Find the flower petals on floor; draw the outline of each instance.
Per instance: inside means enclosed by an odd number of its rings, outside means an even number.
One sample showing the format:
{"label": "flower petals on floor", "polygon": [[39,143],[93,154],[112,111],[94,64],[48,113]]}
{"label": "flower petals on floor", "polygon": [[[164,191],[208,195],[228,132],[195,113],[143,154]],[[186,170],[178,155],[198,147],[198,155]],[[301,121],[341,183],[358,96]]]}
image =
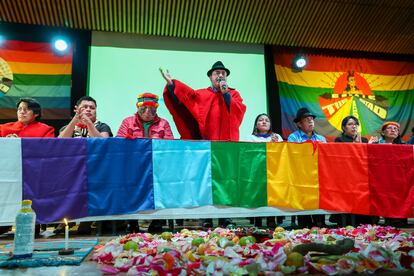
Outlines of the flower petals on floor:
{"label": "flower petals on floor", "polygon": [[[92,258],[99,263],[102,272],[112,274],[127,272],[131,275],[151,275],[155,274],[164,275],[200,275],[213,273],[217,275],[256,275],[261,272],[270,275],[276,275],[302,273],[346,274],[351,273],[372,273],[382,271],[395,271],[414,270],[414,235],[391,227],[366,225],[356,228],[350,227],[333,229],[321,228],[303,229],[287,231],[280,227],[272,231],[249,229],[228,229],[218,228],[207,231],[192,231],[185,229],[178,233],[165,232],[160,235],[154,235],[147,233],[129,234],[110,241],[103,246],[97,246]],[[346,253],[338,255],[341,245]],[[306,246],[294,247],[301,244]]]}

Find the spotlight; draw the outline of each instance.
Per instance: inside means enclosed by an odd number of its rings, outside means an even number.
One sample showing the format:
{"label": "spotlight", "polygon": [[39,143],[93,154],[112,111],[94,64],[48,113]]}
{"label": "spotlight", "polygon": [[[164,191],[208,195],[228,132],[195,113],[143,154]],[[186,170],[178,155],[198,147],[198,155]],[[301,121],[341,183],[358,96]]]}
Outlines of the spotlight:
{"label": "spotlight", "polygon": [[56,38],[53,42],[53,46],[56,52],[60,54],[64,54],[69,48],[69,44],[65,39],[61,38]]}
{"label": "spotlight", "polygon": [[305,68],[307,64],[307,60],[305,56],[303,55],[296,55],[292,62],[292,70],[296,72],[300,72]]}

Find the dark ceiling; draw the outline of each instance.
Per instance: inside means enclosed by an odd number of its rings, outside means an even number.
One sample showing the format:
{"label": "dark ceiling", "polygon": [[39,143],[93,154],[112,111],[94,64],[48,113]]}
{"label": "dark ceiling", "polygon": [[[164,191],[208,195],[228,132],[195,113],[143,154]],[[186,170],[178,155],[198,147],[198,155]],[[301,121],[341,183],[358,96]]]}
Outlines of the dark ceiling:
{"label": "dark ceiling", "polygon": [[395,54],[414,55],[414,0],[251,0],[125,0],[121,1],[113,0],[0,0],[0,21],[4,22],[43,25],[86,30],[130,33],[185,38],[227,41],[320,49],[327,49]]}

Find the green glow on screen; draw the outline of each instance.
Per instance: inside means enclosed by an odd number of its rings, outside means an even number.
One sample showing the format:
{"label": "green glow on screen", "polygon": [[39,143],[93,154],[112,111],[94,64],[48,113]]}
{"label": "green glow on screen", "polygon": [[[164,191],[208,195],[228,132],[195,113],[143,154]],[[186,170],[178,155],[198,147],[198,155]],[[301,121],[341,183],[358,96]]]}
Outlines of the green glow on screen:
{"label": "green glow on screen", "polygon": [[[240,140],[248,140],[253,128],[254,120],[258,114],[267,112],[265,73],[263,46],[255,46],[255,52],[246,47],[237,47],[237,44],[226,45],[208,42],[196,42],[185,40],[175,40],[163,38],[156,38],[157,46],[151,49],[146,43],[145,48],[138,43],[131,48],[131,40],[120,47],[119,39],[115,40],[114,35],[106,33],[94,33],[90,50],[90,60],[88,94],[97,100],[97,116],[100,121],[108,124],[115,136],[123,119],[134,114],[136,110],[136,95],[146,92],[157,94],[160,98],[158,112],[159,116],[169,121],[175,138],[179,140],[180,136],[162,98],[162,93],[166,83],[159,71],[160,67],[168,69],[172,77],[181,81],[195,89],[208,87],[211,83],[206,73],[217,60],[221,60],[231,73],[227,81],[229,86],[239,91],[247,108],[240,130]],[[129,39],[132,35],[124,35],[120,38],[124,41]],[[116,45],[110,46],[113,41],[117,41]],[[143,37],[148,41],[153,38]],[[246,53],[240,52],[247,48]],[[174,45],[169,47],[169,42]],[[132,40],[137,39],[136,35]],[[182,48],[186,50],[176,50]],[[230,49],[235,49],[233,53]]]}

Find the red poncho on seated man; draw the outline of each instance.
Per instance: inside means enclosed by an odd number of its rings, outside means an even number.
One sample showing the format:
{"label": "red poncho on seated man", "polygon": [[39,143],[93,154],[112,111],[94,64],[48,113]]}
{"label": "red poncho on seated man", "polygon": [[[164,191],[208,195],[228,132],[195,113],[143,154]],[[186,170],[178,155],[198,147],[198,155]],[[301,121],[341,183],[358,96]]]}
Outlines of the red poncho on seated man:
{"label": "red poncho on seated man", "polygon": [[41,138],[54,137],[54,128],[48,125],[42,123],[38,121],[41,117],[41,107],[39,103],[35,100],[30,98],[21,98],[17,104],[17,121],[4,124],[0,125],[0,137],[30,137]]}
{"label": "red poncho on seated man", "polygon": [[230,72],[221,61],[217,61],[207,73],[211,81],[211,87],[195,90],[186,85],[178,80],[172,79],[168,71],[161,70],[162,75],[167,82],[167,85],[164,90],[164,100],[167,107],[171,113],[182,139],[230,140],[235,141],[239,141],[239,130],[246,108],[240,95],[235,89],[228,87],[226,80]]}

